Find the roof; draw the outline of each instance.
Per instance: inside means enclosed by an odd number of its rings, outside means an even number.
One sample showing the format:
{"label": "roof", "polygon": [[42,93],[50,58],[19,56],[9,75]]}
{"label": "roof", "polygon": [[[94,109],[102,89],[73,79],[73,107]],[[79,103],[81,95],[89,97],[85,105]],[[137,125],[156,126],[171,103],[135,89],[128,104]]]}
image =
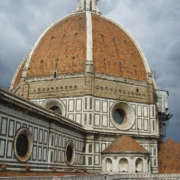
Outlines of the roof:
{"label": "roof", "polygon": [[108,146],[102,153],[103,154],[120,153],[145,153],[150,154],[149,152],[133,139],[131,137],[127,136],[121,136]]}
{"label": "roof", "polygon": [[147,82],[146,72],[150,72],[149,66],[145,57],[139,45],[126,29],[106,17],[88,12],[70,15],[64,18],[51,25],[39,38],[30,52],[26,61],[22,63],[18,70],[13,88],[20,82],[20,78],[22,74],[22,70],[24,67],[27,71],[27,77],[31,78],[39,76],[52,76],[55,70],[59,74],[84,73],[86,63],[90,61],[94,64],[94,73],[98,73],[140,81]]}
{"label": "roof", "polygon": [[160,145],[159,152],[159,157],[158,161],[159,165],[159,173],[162,174],[176,174],[180,173],[180,143],[174,142],[169,138],[168,140]]}

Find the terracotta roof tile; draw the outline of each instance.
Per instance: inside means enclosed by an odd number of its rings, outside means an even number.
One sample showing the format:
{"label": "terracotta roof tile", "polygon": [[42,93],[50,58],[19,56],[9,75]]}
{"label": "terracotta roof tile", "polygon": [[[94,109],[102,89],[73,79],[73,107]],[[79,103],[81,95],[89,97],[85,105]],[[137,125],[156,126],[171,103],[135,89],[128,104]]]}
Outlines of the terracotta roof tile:
{"label": "terracotta roof tile", "polygon": [[131,137],[127,136],[123,136],[117,139],[106,148],[102,153],[102,154],[119,153],[131,153],[129,152],[134,153],[150,153],[145,149],[133,139]]}
{"label": "terracotta roof tile", "polygon": [[175,174],[180,173],[180,143],[173,142],[169,137],[168,141],[165,142],[160,145],[159,152],[159,157],[158,161],[159,165],[159,173],[162,174]]}

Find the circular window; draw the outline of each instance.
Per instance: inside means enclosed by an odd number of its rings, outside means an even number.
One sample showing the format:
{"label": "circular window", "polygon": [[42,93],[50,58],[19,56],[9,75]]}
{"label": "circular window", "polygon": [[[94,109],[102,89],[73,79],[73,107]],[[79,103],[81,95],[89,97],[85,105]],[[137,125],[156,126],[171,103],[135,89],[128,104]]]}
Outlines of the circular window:
{"label": "circular window", "polygon": [[113,116],[114,119],[117,124],[122,124],[124,120],[125,114],[123,110],[119,109],[118,109],[114,111]]}
{"label": "circular window", "polygon": [[30,157],[32,152],[33,142],[32,135],[30,131],[26,128],[21,128],[17,133],[14,140],[14,148],[15,154],[18,160],[22,162],[26,162]]}
{"label": "circular window", "polygon": [[131,105],[127,104],[129,103],[121,102],[117,102],[119,103],[115,103],[112,107],[110,114],[111,120],[114,126],[119,129],[122,130],[126,130],[130,129],[133,125],[135,121],[135,114],[134,110]]}
{"label": "circular window", "polygon": [[74,145],[72,141],[69,141],[66,146],[65,155],[65,157],[67,164],[71,166],[74,162],[75,156],[75,152]]}
{"label": "circular window", "polygon": [[56,106],[54,106],[49,109],[60,114],[62,114],[62,112],[60,108]]}

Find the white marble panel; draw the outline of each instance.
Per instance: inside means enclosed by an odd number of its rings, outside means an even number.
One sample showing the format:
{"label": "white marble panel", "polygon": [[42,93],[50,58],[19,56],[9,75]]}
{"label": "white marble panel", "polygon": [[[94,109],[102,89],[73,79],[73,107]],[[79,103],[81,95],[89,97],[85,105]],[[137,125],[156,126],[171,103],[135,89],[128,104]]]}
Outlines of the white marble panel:
{"label": "white marble panel", "polygon": [[108,116],[104,115],[103,116],[103,121],[102,126],[106,127],[108,123]]}
{"label": "white marble panel", "polygon": [[14,121],[10,121],[9,128],[9,136],[13,136],[14,134]]}
{"label": "white marble panel", "polygon": [[76,114],[76,121],[77,123],[81,123],[81,114]]}
{"label": "white marble panel", "polygon": [[99,163],[99,156],[95,156],[95,165],[98,165]]}
{"label": "white marble panel", "polygon": [[44,149],[43,156],[43,160],[46,161],[47,153],[47,151],[45,147]]}
{"label": "white marble panel", "polygon": [[100,145],[99,144],[95,144],[95,152],[100,152]]}
{"label": "white marble panel", "polygon": [[57,158],[57,150],[54,150],[54,162],[56,162]]}
{"label": "white marble panel", "polygon": [[142,119],[138,119],[138,128],[141,129],[142,129]]}
{"label": "white marble panel", "polygon": [[140,105],[136,106],[138,107],[137,111],[139,112],[137,112],[138,116],[142,116],[142,106],[138,106]]}
{"label": "white marble panel", "polygon": [[99,112],[100,110],[100,100],[95,100],[95,111]]}
{"label": "white marble panel", "polygon": [[100,115],[95,114],[95,126],[100,126]]}
{"label": "white marble panel", "polygon": [[47,131],[44,131],[44,144],[47,144]]}
{"label": "white marble panel", "polygon": [[72,114],[68,114],[68,118],[72,120],[74,120],[74,115]]}
{"label": "white marble panel", "polygon": [[0,141],[0,156],[4,156],[4,151],[5,145],[5,141],[1,140]]}
{"label": "white marble panel", "polygon": [[147,132],[148,128],[148,120],[146,118],[144,121],[144,130],[146,130]]}
{"label": "white marble panel", "polygon": [[4,135],[6,134],[7,123],[7,119],[3,118],[2,121],[2,123],[1,134]]}
{"label": "white marble panel", "polygon": [[39,147],[38,152],[38,160],[41,160],[41,157],[42,153],[41,155],[42,149],[43,148]]}
{"label": "white marble panel", "polygon": [[37,147],[35,145],[33,148],[33,159],[36,159],[37,151]]}
{"label": "white marble panel", "polygon": [[59,135],[59,145],[61,148],[62,144],[62,137],[63,136]]}
{"label": "white marble panel", "polygon": [[12,153],[12,142],[8,142],[7,157],[11,157]]}
{"label": "white marble panel", "polygon": [[104,149],[105,151],[106,146],[107,145],[103,143],[102,145],[101,143],[101,153]]}
{"label": "white marble panel", "polygon": [[16,125],[16,131],[21,127],[21,123],[19,122],[17,122]]}
{"label": "white marble panel", "polygon": [[107,101],[103,101],[103,112],[108,112],[108,102]]}
{"label": "white marble panel", "polygon": [[34,130],[34,141],[37,141],[38,129],[36,127]]}
{"label": "white marble panel", "polygon": [[62,162],[64,162],[64,150],[62,153]]}
{"label": "white marble panel", "polygon": [[61,160],[61,151],[58,151],[58,162],[62,161]]}
{"label": "white marble panel", "polygon": [[76,102],[76,111],[81,111],[82,109],[82,100],[81,99],[77,99]]}
{"label": "white marble panel", "polygon": [[40,130],[39,133],[39,142],[42,143],[42,138],[43,130]]}
{"label": "white marble panel", "polygon": [[55,146],[57,146],[58,138],[57,133],[55,136]]}
{"label": "white marble panel", "polygon": [[148,107],[146,106],[144,106],[144,112],[143,110],[144,114],[144,117],[148,117]]}
{"label": "white marble panel", "polygon": [[70,112],[74,111],[74,100],[69,100],[69,109],[68,107],[69,111]]}

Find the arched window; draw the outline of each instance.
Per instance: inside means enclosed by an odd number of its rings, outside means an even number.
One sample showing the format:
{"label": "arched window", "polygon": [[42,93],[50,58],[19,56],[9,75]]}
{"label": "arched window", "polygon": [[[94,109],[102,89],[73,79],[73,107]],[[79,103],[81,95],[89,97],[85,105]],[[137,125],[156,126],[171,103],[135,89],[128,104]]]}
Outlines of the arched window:
{"label": "arched window", "polygon": [[109,157],[107,160],[106,158],[106,172],[112,172],[112,161]]}
{"label": "arched window", "polygon": [[49,109],[51,110],[58,113],[62,115],[62,113],[61,109],[57,106],[54,106]]}
{"label": "arched window", "polygon": [[119,165],[119,171],[122,172],[128,172],[129,171],[129,167],[128,160],[126,158],[122,158],[121,160],[120,158]]}
{"label": "arched window", "polygon": [[138,158],[136,161],[135,168],[136,166],[136,173],[140,173],[143,172],[143,163],[142,159]]}
{"label": "arched window", "polygon": [[86,0],[84,0],[84,10],[86,10]]}

